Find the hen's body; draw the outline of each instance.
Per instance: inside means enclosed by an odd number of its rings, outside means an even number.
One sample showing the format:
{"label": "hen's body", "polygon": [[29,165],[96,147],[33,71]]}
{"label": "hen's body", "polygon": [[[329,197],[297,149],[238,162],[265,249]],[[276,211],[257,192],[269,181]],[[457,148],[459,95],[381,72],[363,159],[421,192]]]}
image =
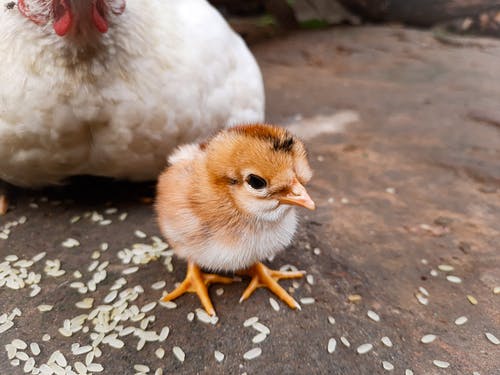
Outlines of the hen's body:
{"label": "hen's body", "polygon": [[[166,156],[177,145],[211,134],[220,127],[238,123],[262,120],[264,102],[261,75],[254,59],[242,41],[228,26],[221,16],[205,0],[128,0],[126,11],[121,15],[110,15],[109,32],[102,34],[82,21],[64,38],[57,36],[50,26],[42,27],[25,18],[15,9],[0,11],[0,83],[0,178],[20,186],[38,186],[56,183],[68,176],[86,174],[141,180],[155,178],[166,163]],[[85,0],[72,0],[75,8],[87,6]]]}

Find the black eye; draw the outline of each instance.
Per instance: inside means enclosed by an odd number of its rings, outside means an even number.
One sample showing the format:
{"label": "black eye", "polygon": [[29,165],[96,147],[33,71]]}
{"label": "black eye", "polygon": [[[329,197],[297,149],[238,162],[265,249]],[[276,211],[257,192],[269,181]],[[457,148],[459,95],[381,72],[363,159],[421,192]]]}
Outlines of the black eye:
{"label": "black eye", "polygon": [[256,175],[252,174],[250,174],[247,178],[247,183],[253,188],[258,190],[261,189],[265,188],[267,186],[267,182],[262,178]]}

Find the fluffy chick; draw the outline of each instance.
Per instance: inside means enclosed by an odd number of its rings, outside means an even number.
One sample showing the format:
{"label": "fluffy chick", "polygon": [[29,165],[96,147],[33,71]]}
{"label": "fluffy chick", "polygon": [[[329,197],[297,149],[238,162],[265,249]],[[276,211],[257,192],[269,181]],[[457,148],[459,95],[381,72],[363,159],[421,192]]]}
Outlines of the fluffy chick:
{"label": "fluffy chick", "polygon": [[301,206],[312,210],[316,207],[303,186],[313,177],[303,143],[285,129],[269,125],[257,124],[235,127],[222,131],[206,143],[185,145],[178,148],[169,158],[170,166],[160,175],[157,191],[156,210],[161,231],[173,247],[177,256],[188,261],[188,272],[185,280],[177,289],[164,297],[164,301],[172,300],[188,291],[196,292],[208,313],[213,315],[215,312],[207,293],[207,285],[214,282],[228,283],[233,279],[200,272],[200,267],[213,271],[239,272],[251,276],[252,280],[241,299],[246,299],[257,287],[266,286],[294,309],[300,306],[276,281],[282,278],[302,277],[302,272],[280,272],[267,269],[260,261],[273,256],[287,247],[291,242],[297,226],[297,218],[294,206]]}

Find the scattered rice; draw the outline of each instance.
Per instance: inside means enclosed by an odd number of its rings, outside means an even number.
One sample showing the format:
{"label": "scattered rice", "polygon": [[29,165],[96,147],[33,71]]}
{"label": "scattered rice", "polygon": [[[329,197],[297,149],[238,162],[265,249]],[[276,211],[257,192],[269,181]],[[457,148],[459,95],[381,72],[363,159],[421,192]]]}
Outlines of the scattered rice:
{"label": "scattered rice", "polygon": [[158,303],[154,301],[154,302],[149,303],[145,305],[141,308],[141,312],[147,313],[148,312],[149,312],[155,308],[157,304]]}
{"label": "scattered rice", "polygon": [[256,344],[263,342],[267,337],[268,336],[264,333],[260,333],[253,337],[252,342]]}
{"label": "scattered rice", "polygon": [[145,345],[146,341],[147,340],[141,339],[138,342],[137,347],[136,345],[136,350],[139,351],[143,349]]}
{"label": "scattered rice", "polygon": [[363,344],[359,346],[358,345],[357,352],[359,354],[363,354],[367,353],[373,349],[373,345],[369,343],[365,343],[367,344]]}
{"label": "scattered rice", "polygon": [[138,265],[133,267],[127,268],[122,271],[122,274],[127,275],[137,272],[139,269]]}
{"label": "scattered rice", "polygon": [[437,337],[436,335],[432,334],[427,334],[423,336],[420,341],[425,344],[432,343]]}
{"label": "scattered rice", "polygon": [[474,296],[470,295],[467,295],[467,298],[469,302],[473,305],[477,305],[478,301],[477,300]]}
{"label": "scattered rice", "polygon": [[10,329],[14,324],[12,321],[8,321],[0,325],[0,333],[3,333]]}
{"label": "scattered rice", "polygon": [[496,286],[493,288],[493,292],[495,295],[500,294],[500,286]]}
{"label": "scattered rice", "polygon": [[254,323],[252,326],[255,330],[256,330],[267,335],[271,334],[270,333],[270,329],[266,326],[259,322]]}
{"label": "scattered rice", "polygon": [[387,361],[382,361],[383,368],[388,371],[393,371],[394,369],[394,365],[391,363]]}
{"label": "scattered rice", "polygon": [[14,339],[11,344],[16,348],[16,349],[23,350],[27,348],[27,343],[22,340],[18,339]]}
{"label": "scattered rice", "polygon": [[162,348],[158,348],[155,352],[156,357],[160,359],[164,359],[163,358],[165,354],[165,350]]}
{"label": "scattered rice", "polygon": [[368,310],[367,315],[369,318],[376,322],[379,322],[380,320],[380,318],[378,314],[371,310]]}
{"label": "scattered rice", "polygon": [[116,338],[112,338],[108,343],[110,346],[116,349],[120,349],[124,347],[125,343],[122,341]]}
{"label": "scattered rice", "polygon": [[354,303],[360,302],[362,299],[361,295],[355,294],[351,295],[350,295],[347,297],[349,302]]}
{"label": "scattered rice", "polygon": [[348,349],[351,345],[347,338],[343,336],[342,337],[341,335],[340,340],[344,346],[348,347]]}
{"label": "scattered rice", "polygon": [[175,303],[171,301],[160,301],[159,303],[160,305],[169,309],[175,309],[177,307],[176,303]]}
{"label": "scattered rice", "polygon": [[46,256],[46,252],[42,252],[36,255],[32,258],[32,261],[36,263],[37,262],[44,258]]}
{"label": "scattered rice", "polygon": [[393,345],[393,344],[389,337],[385,336],[381,338],[381,342],[386,346],[388,347],[392,347]]}
{"label": "scattered rice", "polygon": [[215,324],[213,318],[204,310],[200,308],[199,308],[195,310],[197,319],[202,322],[208,324]]}
{"label": "scattered rice", "polygon": [[74,305],[78,308],[83,309],[88,309],[92,308],[92,307],[94,300],[93,298],[86,298],[81,301],[78,302]]}
{"label": "scattered rice", "polygon": [[153,288],[151,289],[158,290],[162,289],[166,286],[166,282],[164,281],[160,281],[153,283],[151,287]]}
{"label": "scattered rice", "polygon": [[328,342],[327,350],[330,354],[334,352],[336,350],[337,340],[336,342],[335,338],[330,338]]}
{"label": "scattered rice", "polygon": [[87,374],[87,368],[82,362],[77,361],[74,365],[76,371],[81,375]]}
{"label": "scattered rice", "polygon": [[457,284],[462,282],[461,278],[458,277],[453,275],[447,275],[446,278],[449,282],[454,283],[456,283]]}
{"label": "scattered rice", "polygon": [[328,316],[328,322],[333,325],[336,323],[335,318],[332,316]]}
{"label": "scattered rice", "polygon": [[313,275],[309,274],[306,276],[306,280],[308,284],[313,285],[314,285],[314,279]]}
{"label": "scattered rice", "polygon": [[35,360],[33,358],[29,358],[25,363],[24,368],[23,366],[23,371],[26,373],[30,373],[34,368],[35,364]]}
{"label": "scattered rice", "polygon": [[72,248],[80,246],[80,244],[78,240],[71,238],[69,238],[62,242],[62,246],[68,248]]}
{"label": "scattered rice", "polygon": [[224,294],[224,290],[223,288],[220,288],[216,289],[216,295],[219,296],[223,295]]}
{"label": "scattered rice", "polygon": [[460,317],[455,320],[455,324],[457,325],[461,325],[465,324],[468,320],[468,318],[464,316],[462,316]]}
{"label": "scattered rice", "polygon": [[302,304],[306,305],[310,304],[314,304],[315,303],[315,299],[311,297],[307,297],[305,298],[301,298],[300,301]]}
{"label": "scattered rice", "polygon": [[405,375],[414,375],[413,371],[410,369],[406,369],[405,371]]}
{"label": "scattered rice", "polygon": [[244,321],[243,326],[245,327],[249,327],[253,325],[258,322],[258,317],[251,317]]}
{"label": "scattered rice", "polygon": [[103,301],[104,301],[104,303],[108,304],[114,301],[116,298],[118,294],[118,292],[119,291],[115,290],[113,291],[112,291],[107,295],[105,297]]}
{"label": "scattered rice", "polygon": [[443,368],[447,368],[451,365],[448,362],[439,360],[434,360],[433,363],[436,367]]}
{"label": "scattered rice", "polygon": [[30,297],[34,297],[39,294],[41,290],[40,286],[36,285],[32,285],[31,288],[32,290],[29,295]]}
{"label": "scattered rice", "polygon": [[438,269],[444,272],[449,272],[454,271],[454,267],[450,265],[444,264],[442,264],[438,266]]}
{"label": "scattered rice", "polygon": [[176,358],[181,362],[184,362],[185,358],[185,354],[182,349],[178,346],[174,346],[173,349],[173,353]]}
{"label": "scattered rice", "polygon": [[427,297],[429,296],[429,292],[423,287],[421,286],[418,288],[420,293]]}
{"label": "scattered rice", "polygon": [[429,301],[428,298],[427,298],[420,293],[416,293],[415,296],[420,304],[424,305],[428,305]]}
{"label": "scattered rice", "polygon": [[67,361],[63,354],[58,350],[51,354],[51,356],[48,361],[49,365],[51,362],[55,362],[58,365],[64,368],[65,367],[67,366]]}
{"label": "scattered rice", "polygon": [[17,351],[17,350],[12,344],[8,344],[4,346],[7,352],[7,357],[9,360],[15,358]]}
{"label": "scattered rice", "polygon": [[102,372],[104,369],[102,365],[100,364],[95,363],[91,363],[87,366],[87,370],[90,372]]}
{"label": "scattered rice", "polygon": [[148,373],[150,372],[150,368],[148,366],[140,364],[137,364],[133,366],[133,367],[136,372],[144,373]]}
{"label": "scattered rice", "polygon": [[169,328],[170,327],[166,326],[162,328],[158,337],[158,341],[162,342],[166,340],[168,338],[169,332]]}
{"label": "scattered rice", "polygon": [[499,345],[500,344],[500,340],[494,335],[492,333],[486,332],[485,335],[488,340],[493,344],[495,345]]}
{"label": "scattered rice", "polygon": [[217,362],[222,362],[224,360],[225,356],[222,352],[215,350],[214,353],[215,358]]}
{"label": "scattered rice", "polygon": [[270,299],[269,297],[269,301],[273,310],[277,311],[281,310],[280,309],[278,302],[275,299],[271,297]]}
{"label": "scattered rice", "polygon": [[29,357],[26,353],[22,352],[17,352],[16,355],[17,358],[22,361],[26,361],[30,358]]}
{"label": "scattered rice", "polygon": [[79,346],[79,343],[77,347],[76,345],[72,350],[72,353],[75,355],[80,355],[85,354],[93,350],[93,347],[91,345]]}
{"label": "scattered rice", "polygon": [[258,357],[262,354],[262,349],[260,348],[254,348],[244,353],[243,358],[246,360],[250,360],[254,359]]}
{"label": "scattered rice", "polygon": [[136,230],[134,233],[136,237],[143,239],[147,237],[147,235],[143,232],[139,230]]}
{"label": "scattered rice", "polygon": [[46,342],[49,341],[50,341],[51,337],[49,334],[44,334],[42,337],[42,341]]}

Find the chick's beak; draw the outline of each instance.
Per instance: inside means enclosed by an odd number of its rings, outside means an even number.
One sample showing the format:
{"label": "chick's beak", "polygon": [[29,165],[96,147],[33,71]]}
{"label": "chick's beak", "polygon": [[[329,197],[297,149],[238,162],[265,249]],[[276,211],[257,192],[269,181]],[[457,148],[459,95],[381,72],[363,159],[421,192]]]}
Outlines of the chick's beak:
{"label": "chick's beak", "polygon": [[288,192],[278,198],[279,204],[284,204],[300,206],[311,210],[315,210],[315,203],[310,197],[305,188],[296,178],[294,180]]}

